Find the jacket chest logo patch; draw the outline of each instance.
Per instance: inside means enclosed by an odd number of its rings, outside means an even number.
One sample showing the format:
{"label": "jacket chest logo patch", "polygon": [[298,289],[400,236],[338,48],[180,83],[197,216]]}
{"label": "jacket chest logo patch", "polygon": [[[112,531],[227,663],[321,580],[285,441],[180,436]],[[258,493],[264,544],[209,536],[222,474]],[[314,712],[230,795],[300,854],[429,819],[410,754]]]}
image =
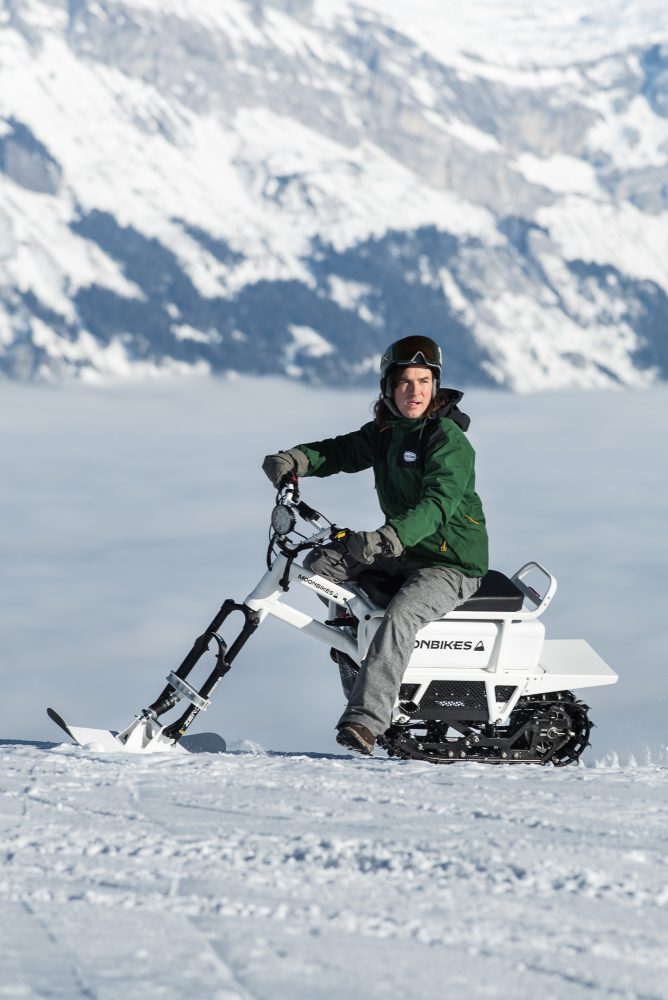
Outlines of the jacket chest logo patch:
{"label": "jacket chest logo patch", "polygon": [[414,451],[406,450],[403,455],[403,460],[408,463],[414,463],[417,459],[417,455]]}

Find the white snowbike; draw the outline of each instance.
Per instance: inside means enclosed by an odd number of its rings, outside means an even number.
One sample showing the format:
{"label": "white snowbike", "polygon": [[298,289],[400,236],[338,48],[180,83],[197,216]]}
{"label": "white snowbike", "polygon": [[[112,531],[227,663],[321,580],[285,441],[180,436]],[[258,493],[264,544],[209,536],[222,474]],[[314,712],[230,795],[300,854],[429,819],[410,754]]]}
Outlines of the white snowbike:
{"label": "white snowbike", "polygon": [[[446,764],[462,759],[496,763],[526,762],[562,766],[576,761],[588,745],[591,728],[587,707],[570,690],[616,683],[617,675],[584,640],[547,640],[541,618],[557,590],[556,578],[536,562],[529,562],[510,577],[490,570],[474,596],[449,614],[420,630],[395,703],[391,726],[377,742],[392,756]],[[345,540],[348,531],[337,527],[301,500],[294,476],[279,491],[272,515],[266,572],[242,604],[228,599],[177,669],[169,674],[162,694],[121,733],[69,727],[52,709],[48,714],[79,743],[129,751],[150,752],[174,749],[201,710],[208,708],[211,695],[255,630],[269,615],[325,644],[338,664],[344,691],[348,691],[399,582],[369,569],[343,587],[303,567],[301,556],[319,545]],[[295,585],[307,588],[326,602],[327,612],[322,619],[308,615],[286,602],[290,589]],[[193,669],[210,649],[215,656],[215,664],[199,689],[188,681]],[[242,615],[244,624],[229,647],[219,632],[232,613]],[[183,700],[188,706],[177,719],[165,725],[162,718]],[[299,521],[309,526],[307,536],[296,530]]]}

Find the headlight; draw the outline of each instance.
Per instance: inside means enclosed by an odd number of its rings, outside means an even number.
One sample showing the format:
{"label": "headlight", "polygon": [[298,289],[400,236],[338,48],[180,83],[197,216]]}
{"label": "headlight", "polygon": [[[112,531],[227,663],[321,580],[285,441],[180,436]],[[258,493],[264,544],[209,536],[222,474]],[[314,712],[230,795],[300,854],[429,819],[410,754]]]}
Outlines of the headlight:
{"label": "headlight", "polygon": [[271,520],[271,526],[274,533],[280,537],[286,536],[294,529],[296,522],[296,518],[292,508],[279,504],[272,509]]}

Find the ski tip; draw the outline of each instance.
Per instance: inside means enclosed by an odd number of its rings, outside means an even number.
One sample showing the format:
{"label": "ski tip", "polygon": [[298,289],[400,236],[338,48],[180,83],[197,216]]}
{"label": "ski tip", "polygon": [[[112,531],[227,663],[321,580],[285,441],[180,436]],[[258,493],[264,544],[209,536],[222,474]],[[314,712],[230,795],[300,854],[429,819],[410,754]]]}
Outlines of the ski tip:
{"label": "ski tip", "polygon": [[74,738],[67,724],[61,716],[52,708],[48,707],[46,710],[48,717],[57,725],[72,739]]}

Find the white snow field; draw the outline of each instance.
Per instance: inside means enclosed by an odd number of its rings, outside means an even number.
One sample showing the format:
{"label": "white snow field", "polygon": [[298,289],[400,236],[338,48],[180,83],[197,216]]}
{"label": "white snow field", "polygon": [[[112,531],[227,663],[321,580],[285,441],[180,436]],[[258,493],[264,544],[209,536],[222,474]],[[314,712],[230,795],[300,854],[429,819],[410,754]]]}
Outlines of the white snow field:
{"label": "white snow field", "polygon": [[668,817],[665,768],[492,768],[457,764],[447,767],[330,755],[227,753],[169,757],[106,756],[45,744],[3,746],[0,805],[3,863],[0,878],[0,997],[207,998],[219,1000],[327,1000],[331,998],[466,997],[523,998],[664,998],[668,996],[668,874],[665,851]]}
{"label": "white snow field", "polygon": [[[243,599],[262,572],[273,492],[258,467],[265,452],[357,427],[368,417],[370,397],[265,381],[204,379],[99,388],[0,385],[0,457],[5,480],[0,500],[0,646],[2,658],[0,809],[0,997],[209,997],[222,1000],[421,996],[668,998],[668,914],[665,601],[668,389],[527,396],[472,392],[465,397],[492,541],[492,566],[510,572],[534,557],[554,571],[561,586],[544,620],[551,638],[586,638],[621,676],[617,686],[583,692],[597,726],[582,766],[562,770],[461,764],[445,767],[345,756],[333,738],[343,699],[327,649],[277,623],[265,623],[243,652],[192,730],[215,730],[226,737],[232,752],[140,758],[73,749],[44,713],[51,704],[75,725],[121,728],[152,699],[226,596]],[[373,529],[380,519],[368,474],[304,483],[303,497],[341,524]]]}

